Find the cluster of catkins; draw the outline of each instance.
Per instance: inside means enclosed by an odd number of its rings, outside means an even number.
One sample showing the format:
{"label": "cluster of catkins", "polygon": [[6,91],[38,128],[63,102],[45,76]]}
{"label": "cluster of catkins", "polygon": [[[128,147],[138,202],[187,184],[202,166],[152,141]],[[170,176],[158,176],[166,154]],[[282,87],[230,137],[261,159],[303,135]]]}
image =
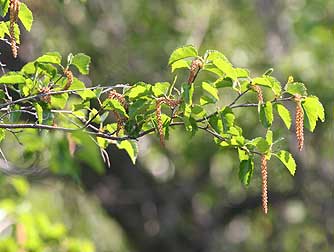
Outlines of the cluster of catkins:
{"label": "cluster of catkins", "polygon": [[[304,142],[304,112],[302,106],[302,96],[298,94],[297,94],[293,96],[296,103],[295,124],[296,137],[298,143],[298,147],[299,151],[302,151]],[[262,187],[262,207],[265,214],[269,213],[268,212],[268,183],[267,164],[267,160],[266,155],[262,155],[261,158],[261,165]],[[254,84],[253,83],[252,88],[257,94],[259,103],[262,104],[264,103],[262,90],[261,89],[258,85]],[[288,83],[292,83],[294,81],[292,76],[290,76],[288,82]]]}

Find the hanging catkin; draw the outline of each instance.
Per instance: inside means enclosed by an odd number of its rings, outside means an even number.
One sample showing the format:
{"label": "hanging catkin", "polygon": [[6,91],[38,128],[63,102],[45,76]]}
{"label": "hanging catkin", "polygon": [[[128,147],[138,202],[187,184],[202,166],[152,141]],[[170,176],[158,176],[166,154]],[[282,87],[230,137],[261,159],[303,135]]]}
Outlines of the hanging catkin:
{"label": "hanging catkin", "polygon": [[198,59],[194,59],[196,60],[193,60],[190,67],[190,71],[189,75],[188,82],[189,85],[193,83],[199,70],[203,67],[203,63],[202,60]]}
{"label": "hanging catkin", "polygon": [[67,79],[67,82],[64,87],[63,90],[68,90],[72,84],[74,79],[72,71],[67,68],[64,70],[64,74]]}
{"label": "hanging catkin", "polygon": [[268,183],[267,166],[267,160],[265,155],[262,155],[261,158],[261,167],[262,185],[262,207],[265,214],[269,213],[268,212]]}
{"label": "hanging catkin", "polygon": [[295,122],[296,138],[297,136],[298,147],[299,151],[302,151],[304,143],[304,112],[301,103],[301,96],[299,95],[295,95],[296,109]]}
{"label": "hanging catkin", "polygon": [[156,99],[156,114],[157,126],[160,140],[160,144],[163,146],[165,146],[163,130],[163,125],[161,113],[161,106],[162,104],[166,104],[173,109],[174,108],[178,106],[181,102],[180,100],[169,99],[164,97],[161,97]]}
{"label": "hanging catkin", "polygon": [[14,58],[17,58],[18,52],[16,44],[15,31],[15,25],[17,21],[18,17],[19,9],[20,2],[17,0],[10,0],[10,4],[9,8],[10,14],[10,25],[9,29],[11,46],[12,54]]}

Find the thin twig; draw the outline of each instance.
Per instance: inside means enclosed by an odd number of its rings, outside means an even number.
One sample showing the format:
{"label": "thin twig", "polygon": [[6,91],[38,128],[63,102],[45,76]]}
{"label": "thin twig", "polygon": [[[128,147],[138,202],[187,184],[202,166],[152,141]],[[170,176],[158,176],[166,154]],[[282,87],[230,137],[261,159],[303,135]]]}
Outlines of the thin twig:
{"label": "thin twig", "polygon": [[233,101],[233,102],[228,105],[228,107],[230,107],[234,105],[238,100],[248,92],[251,88],[248,88],[248,89],[238,95]]}

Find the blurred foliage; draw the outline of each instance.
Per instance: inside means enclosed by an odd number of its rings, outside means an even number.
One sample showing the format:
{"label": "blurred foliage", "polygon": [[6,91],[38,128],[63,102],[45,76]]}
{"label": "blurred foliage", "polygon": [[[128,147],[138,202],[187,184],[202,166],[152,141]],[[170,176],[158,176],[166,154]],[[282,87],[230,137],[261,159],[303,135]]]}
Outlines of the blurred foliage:
{"label": "blurred foliage", "polygon": [[[0,235],[0,247],[1,251],[15,252],[18,251],[56,251],[78,252],[83,250],[88,252],[92,252],[96,251],[94,245],[88,240],[84,238],[75,238],[71,236],[68,229],[63,223],[51,221],[49,216],[50,212],[46,211],[46,208],[42,206],[37,209],[35,201],[33,206],[28,194],[32,194],[28,181],[21,177],[5,177],[1,176],[1,190],[0,212],[1,217],[0,222],[1,226]],[[56,203],[44,199],[43,204],[54,204]]]}

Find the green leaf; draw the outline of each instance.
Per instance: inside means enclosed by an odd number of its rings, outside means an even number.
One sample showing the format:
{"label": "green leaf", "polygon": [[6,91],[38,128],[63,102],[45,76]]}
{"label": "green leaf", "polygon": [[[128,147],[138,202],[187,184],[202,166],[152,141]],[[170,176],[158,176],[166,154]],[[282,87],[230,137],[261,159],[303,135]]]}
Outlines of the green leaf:
{"label": "green leaf", "polygon": [[296,169],[296,164],[294,159],[292,155],[292,154],[287,151],[283,150],[276,154],[272,154],[276,157],[283,163],[288,170],[289,170],[290,174],[294,176]]}
{"label": "green leaf", "polygon": [[221,59],[215,59],[214,61],[213,59],[213,64],[217,66],[224,74],[225,72],[226,77],[230,77],[232,80],[236,80],[237,78],[237,72],[233,67],[231,63],[225,60]]}
{"label": "green leaf", "polygon": [[102,174],[104,170],[104,167],[99,148],[95,143],[91,137],[85,133],[81,131],[76,131],[71,133],[75,142],[80,145],[80,148],[78,148],[75,154],[81,160],[85,162],[89,165],[97,172],[100,174]]}
{"label": "green leaf", "polygon": [[19,120],[21,116],[21,112],[19,111],[17,111],[21,109],[20,105],[16,104],[10,108],[12,109],[11,110],[16,112],[12,112],[9,117],[10,122],[13,123],[18,123]]}
{"label": "green leaf", "polygon": [[259,116],[261,124],[266,128],[269,128],[272,124],[274,118],[273,115],[272,103],[268,101],[264,104],[259,104]]}
{"label": "green leaf", "polygon": [[177,71],[175,70],[185,68],[189,69],[190,67],[190,62],[186,60],[182,59],[177,61],[176,60],[173,64],[172,62],[171,68],[172,66],[172,72]]}
{"label": "green leaf", "polygon": [[51,106],[55,108],[62,109],[64,108],[66,104],[68,99],[68,94],[66,93],[62,93],[64,94],[52,95],[51,98]]}
{"label": "green leaf", "polygon": [[123,116],[128,117],[127,113],[125,109],[119,101],[114,99],[106,99],[103,103],[102,107],[107,110],[112,110],[116,111],[122,115]]}
{"label": "green leaf", "polygon": [[5,22],[1,21],[0,24],[0,37],[3,38],[4,38],[5,34],[8,34],[9,36],[9,30],[7,24]]}
{"label": "green leaf", "polygon": [[92,122],[97,123],[97,124],[101,123],[101,118],[98,111],[94,108],[90,111],[89,116],[89,121],[92,120]]}
{"label": "green leaf", "polygon": [[[91,99],[96,98],[96,94],[91,90],[87,89],[82,91],[77,91],[76,93],[85,101]],[[71,84],[70,90],[76,90],[85,89],[86,87],[84,83],[78,79],[76,78],[74,78],[73,81],[72,86]],[[67,81],[65,78],[64,81]]]}
{"label": "green leaf", "polygon": [[166,95],[170,87],[170,83],[166,82],[157,82],[159,83],[155,83],[152,87],[152,91],[155,97],[158,97]]}
{"label": "green leaf", "polygon": [[264,153],[268,152],[270,149],[270,145],[264,138],[260,137],[259,137],[255,139],[254,139],[256,146],[256,148],[260,151],[258,152]]}
{"label": "green leaf", "polygon": [[149,85],[143,82],[138,82],[140,83],[137,83],[128,89],[124,94],[130,98],[128,99],[134,100],[144,96],[148,96],[152,94],[151,89],[151,85]]}
{"label": "green leaf", "polygon": [[[14,34],[16,41],[17,44],[20,44],[20,29],[17,23],[15,23],[14,26]],[[6,22],[5,22],[8,28],[9,31],[10,29],[10,22],[8,21]]]}
{"label": "green leaf", "polygon": [[323,106],[319,100],[318,97],[314,96],[309,96],[302,101],[302,106],[305,112],[305,127],[311,131],[312,132],[314,131],[316,124],[317,120],[320,119],[323,123],[325,119],[325,115]]}
{"label": "green leaf", "polygon": [[209,104],[214,104],[216,103],[216,99],[212,98],[214,97],[203,95],[205,96],[201,96],[200,99],[200,105],[203,106]]}
{"label": "green leaf", "polygon": [[229,87],[233,87],[233,81],[232,79],[227,77],[228,78],[219,78],[219,79],[214,82],[216,83],[214,83],[216,88],[222,88]]}
{"label": "green leaf", "polygon": [[72,63],[71,64],[75,66],[79,71],[82,74],[87,75],[89,72],[89,66],[91,62],[91,58],[88,56],[82,53],[80,53],[75,55],[74,55],[72,59]]}
{"label": "green leaf", "polygon": [[195,119],[201,119],[205,117],[206,113],[206,112],[202,106],[198,105],[194,105],[192,108],[191,112],[191,116]]}
{"label": "green leaf", "polygon": [[266,135],[266,140],[269,145],[272,145],[273,141],[273,132],[272,131],[268,129]]}
{"label": "green leaf", "polygon": [[270,87],[271,89],[272,85],[272,84],[268,77],[269,76],[265,76],[261,77],[257,77],[252,79],[252,82],[257,85],[268,87]]}
{"label": "green leaf", "polygon": [[185,125],[185,127],[186,131],[191,133],[191,136],[194,136],[198,129],[197,123],[195,119],[191,117],[184,117],[182,118]]}
{"label": "green leaf", "polygon": [[49,63],[56,64],[60,65],[61,63],[62,58],[60,54],[57,52],[49,52],[40,57],[36,59],[36,62],[45,63]]}
{"label": "green leaf", "polygon": [[187,45],[176,49],[177,50],[174,50],[169,59],[168,65],[170,65],[179,60],[191,57],[195,57],[198,56],[198,53],[195,47],[191,45]]}
{"label": "green leaf", "polygon": [[34,62],[30,62],[26,64],[22,67],[22,68],[20,72],[25,73],[23,74],[31,75],[35,74],[36,68],[35,64]]}
{"label": "green leaf", "polygon": [[231,108],[227,107],[223,107],[221,110],[220,115],[222,120],[224,132],[227,132],[230,128],[234,126],[235,116]]}
{"label": "green leaf", "polygon": [[43,109],[41,105],[37,103],[35,103],[35,106],[34,104],[36,110],[38,122],[40,124],[44,123],[43,122]]}
{"label": "green leaf", "polygon": [[43,76],[45,74],[47,74],[51,77],[49,78],[54,78],[57,74],[58,71],[56,67],[49,63],[41,63],[37,62],[36,61],[35,66],[38,67],[39,72],[43,72]]}
{"label": "green leaf", "polygon": [[124,149],[128,154],[133,164],[137,163],[136,162],[137,157],[138,153],[138,145],[136,141],[130,140],[124,140],[117,144],[117,147],[120,149]]}
{"label": "green leaf", "polygon": [[13,74],[9,75],[7,73],[7,75],[0,77],[0,84],[23,84],[27,81],[26,80],[22,75],[17,74]]}
{"label": "green leaf", "polygon": [[219,114],[215,114],[209,118],[209,123],[212,128],[219,134],[223,133],[224,131],[223,123],[220,115]]}
{"label": "green leaf", "polygon": [[274,107],[278,113],[280,117],[283,121],[287,128],[290,129],[292,120],[291,117],[289,110],[284,107],[284,105],[278,103],[274,105]]}
{"label": "green leaf", "polygon": [[5,138],[5,129],[0,129],[0,142],[2,142]]}
{"label": "green leaf", "polygon": [[235,70],[238,78],[248,78],[250,75],[250,73],[248,69],[240,68],[236,68]]}
{"label": "green leaf", "polygon": [[191,105],[192,103],[193,96],[194,90],[194,85],[189,85],[188,83],[184,83],[182,86],[182,95],[183,99],[187,105],[188,104]]}
{"label": "green leaf", "polygon": [[272,88],[271,88],[276,97],[280,96],[282,89],[281,83],[275,78],[271,76],[266,76],[266,77],[270,82],[272,86]]}
{"label": "green leaf", "polygon": [[217,88],[216,88],[210,84],[206,82],[202,82],[202,89],[204,90],[212,96],[215,100],[216,101],[220,100],[219,99],[218,92]]}
{"label": "green leaf", "polygon": [[3,17],[5,17],[8,11],[9,7],[10,0],[0,0],[0,15]]}
{"label": "green leaf", "polygon": [[7,14],[9,7],[10,0],[1,0],[0,3],[0,15],[3,17]]}
{"label": "green leaf", "polygon": [[32,26],[33,20],[33,16],[31,11],[27,6],[26,4],[21,2],[20,4],[20,8],[18,16],[21,21],[23,25],[26,29],[28,31],[30,31]]}
{"label": "green leaf", "polygon": [[207,61],[213,61],[217,59],[221,59],[227,62],[229,62],[229,61],[226,56],[222,53],[216,50],[207,50],[204,57]]}
{"label": "green leaf", "polygon": [[254,169],[254,161],[251,159],[246,159],[248,160],[243,160],[240,162],[239,171],[239,178],[242,184],[248,186],[250,182]]}
{"label": "green leaf", "polygon": [[205,63],[202,70],[206,71],[211,72],[219,76],[224,76],[224,72],[217,67],[217,66],[212,63]]}
{"label": "green leaf", "polygon": [[292,94],[290,95],[294,95],[298,94],[302,96],[307,96],[307,90],[304,84],[299,82],[296,82],[292,83],[287,83],[285,87],[285,90],[286,92]]}

